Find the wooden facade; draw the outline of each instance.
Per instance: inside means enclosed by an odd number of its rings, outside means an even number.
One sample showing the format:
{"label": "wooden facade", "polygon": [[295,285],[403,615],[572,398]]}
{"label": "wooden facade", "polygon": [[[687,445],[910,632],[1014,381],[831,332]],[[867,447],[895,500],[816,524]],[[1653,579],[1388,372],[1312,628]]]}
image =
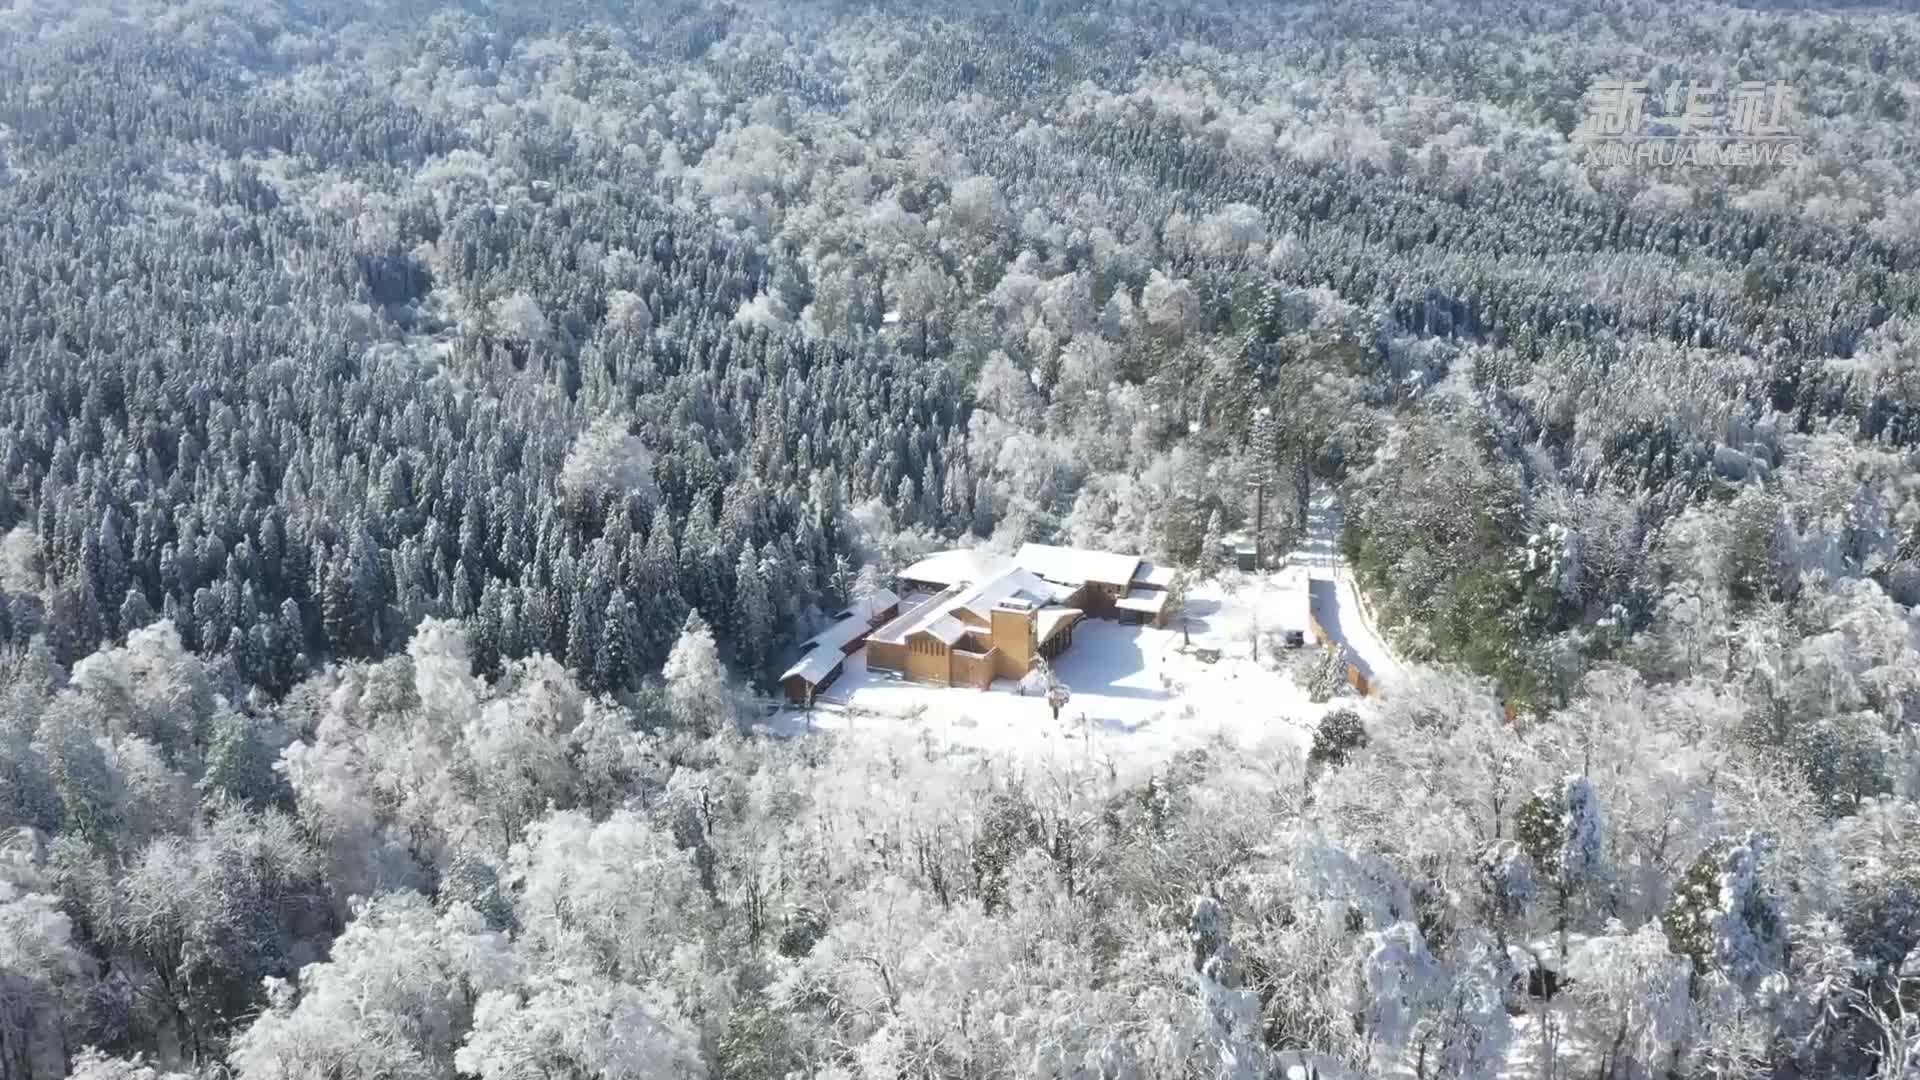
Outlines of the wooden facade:
{"label": "wooden facade", "polygon": [[924,597],[897,625],[880,629],[868,644],[868,666],[934,685],[990,685],[994,679],[1025,679],[1037,659],[1057,659],[1071,644],[1075,625],[1083,617],[1108,617],[1165,626],[1165,596],[1174,572],[1131,555],[1026,543],[1013,557],[968,548],[936,553],[902,571],[896,580],[902,592]]}
{"label": "wooden facade", "polygon": [[837,680],[843,670],[843,665],[834,665],[830,671],[816,682],[798,674],[790,675],[781,681],[782,688],[789,702],[798,705],[810,704],[812,699],[816,699]]}
{"label": "wooden facade", "polygon": [[952,686],[967,686],[982,690],[988,689],[996,675],[996,658],[1000,655],[996,649],[981,653],[955,649],[950,651],[951,665],[949,680]]}
{"label": "wooden facade", "polygon": [[1071,642],[1072,628],[1080,613],[1067,614],[1060,609],[1046,609],[1049,633],[1043,641],[1040,635],[1041,610],[998,606],[985,614],[958,608],[949,614],[953,622],[945,632],[955,640],[947,641],[929,629],[913,630],[897,641],[869,641],[866,661],[871,669],[896,671],[913,681],[934,685],[988,688],[996,678],[1016,680],[1026,677],[1037,657],[1056,658]]}

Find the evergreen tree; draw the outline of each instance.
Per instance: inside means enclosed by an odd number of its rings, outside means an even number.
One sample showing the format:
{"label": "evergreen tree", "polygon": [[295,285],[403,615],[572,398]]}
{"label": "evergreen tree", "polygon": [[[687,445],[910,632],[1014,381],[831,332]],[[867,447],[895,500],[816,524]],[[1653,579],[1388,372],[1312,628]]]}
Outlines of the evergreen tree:
{"label": "evergreen tree", "polygon": [[741,668],[758,676],[767,663],[772,625],[771,602],[760,562],[752,545],[743,546],[735,568],[735,596],[732,612],[732,636],[737,660]]}
{"label": "evergreen tree", "polygon": [[1764,836],[1750,835],[1742,839],[1723,838],[1709,845],[1681,875],[1660,922],[1675,952],[1691,960],[1696,993],[1702,976],[1716,971],[1737,986],[1750,989],[1764,975],[1779,968],[1784,958],[1786,920],[1778,902],[1761,884],[1762,863],[1773,844]]}
{"label": "evergreen tree", "polygon": [[291,597],[281,601],[276,617],[276,631],[273,636],[274,648],[272,663],[284,686],[289,686],[306,664],[307,647],[305,625],[298,605]]}
{"label": "evergreen tree", "polygon": [[360,615],[348,574],[342,562],[336,559],[327,566],[321,592],[321,611],[325,637],[330,649],[336,657],[355,657],[360,636],[358,622]]}
{"label": "evergreen tree", "polygon": [[651,669],[664,662],[686,618],[688,608],[677,583],[679,559],[670,523],[662,516],[656,519],[649,533],[645,555],[637,574],[639,588],[631,590],[636,603],[640,625],[638,647],[642,669]]}
{"label": "evergreen tree", "polygon": [[1340,708],[1325,714],[1317,726],[1307,759],[1312,764],[1338,767],[1346,764],[1353,754],[1367,745],[1369,740],[1363,723],[1358,713],[1348,708]]}
{"label": "evergreen tree", "polygon": [[222,708],[213,718],[207,751],[205,768],[197,787],[209,806],[230,803],[259,810],[290,805],[291,801],[285,778],[274,769],[277,752],[264,736],[257,722],[230,708]]}
{"label": "evergreen tree", "polygon": [[[125,597],[128,592],[130,577],[123,538],[121,520],[116,509],[109,505],[102,514],[98,531],[99,577],[96,582],[97,595],[103,598]],[[121,634],[136,628],[118,621],[116,612],[117,629]]]}
{"label": "evergreen tree", "polygon": [[597,614],[591,610],[592,596],[590,590],[576,590],[567,627],[566,656],[570,667],[588,677],[594,672],[600,648],[600,638]]}
{"label": "evergreen tree", "polygon": [[594,683],[601,691],[622,693],[630,689],[635,666],[634,643],[637,634],[634,604],[619,592],[615,592],[609,599],[603,625],[603,636],[594,673]]}
{"label": "evergreen tree", "polygon": [[1197,558],[1192,565],[1196,568],[1203,571],[1209,570],[1218,564],[1225,533],[1220,509],[1215,508],[1208,514],[1202,539]]}
{"label": "evergreen tree", "polygon": [[137,587],[127,588],[118,611],[118,621],[123,633],[128,633],[146,626],[154,620],[154,613],[142,589]]}
{"label": "evergreen tree", "polygon": [[488,581],[482,595],[480,604],[469,633],[474,673],[490,679],[498,675],[507,652],[503,640],[505,632],[504,619],[504,590],[498,579]]}
{"label": "evergreen tree", "polygon": [[345,569],[351,602],[351,626],[348,639],[353,651],[348,655],[373,656],[384,642],[383,624],[387,606],[386,576],[381,565],[378,545],[363,521],[355,533],[348,552]]}
{"label": "evergreen tree", "polygon": [[229,629],[225,652],[241,676],[250,682],[264,682],[267,673],[261,662],[262,658],[256,647],[256,638],[246,629],[234,624]]}
{"label": "evergreen tree", "polygon": [[525,655],[545,654],[552,655],[552,614],[546,591],[538,585],[520,587],[521,642]]}

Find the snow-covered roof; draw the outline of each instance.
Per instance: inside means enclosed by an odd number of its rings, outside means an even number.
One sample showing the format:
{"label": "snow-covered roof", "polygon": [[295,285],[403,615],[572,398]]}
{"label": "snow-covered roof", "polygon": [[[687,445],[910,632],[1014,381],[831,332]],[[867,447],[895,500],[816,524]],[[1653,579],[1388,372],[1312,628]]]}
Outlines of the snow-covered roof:
{"label": "snow-covered roof", "polygon": [[902,643],[909,634],[925,628],[927,624],[946,614],[952,602],[967,587],[963,585],[953,585],[900,612],[897,617],[877,629],[870,640],[886,643]]}
{"label": "snow-covered roof", "polygon": [[1156,615],[1164,608],[1168,595],[1164,590],[1132,589],[1124,598],[1116,600],[1114,606],[1118,609]]}
{"label": "snow-covered roof", "polygon": [[781,681],[797,675],[809,683],[816,684],[831,675],[844,658],[846,645],[858,639],[872,628],[872,619],[898,604],[898,598],[889,590],[882,589],[853,605],[844,616],[812,639],[807,652],[781,676]]}
{"label": "snow-covered roof", "polygon": [[1080,609],[1068,607],[1053,606],[1040,610],[1037,620],[1037,640],[1043,643],[1050,639],[1058,630],[1078,619],[1083,613]]}
{"label": "snow-covered roof", "polygon": [[1175,568],[1157,564],[1150,561],[1142,560],[1134,572],[1131,583],[1137,587],[1142,586],[1164,590],[1170,587],[1176,572]]}
{"label": "snow-covered roof", "polygon": [[963,609],[988,620],[993,609],[1002,605],[1040,609],[1055,599],[1057,590],[1033,574],[1017,568],[1009,568],[982,581],[954,585],[896,618],[874,634],[874,640],[895,644],[920,631],[927,631],[950,646],[968,631],[966,624],[953,615]]}
{"label": "snow-covered roof", "polygon": [[803,657],[783,673],[781,681],[797,676],[807,683],[817,685],[833,674],[846,657],[839,646],[827,644],[821,644],[808,651]]}
{"label": "snow-covered roof", "polygon": [[983,617],[988,617],[994,607],[1003,605],[1028,608],[1038,608],[1054,597],[1055,590],[1037,576],[1023,569],[1010,569],[994,577],[980,582],[963,593],[954,606],[965,608]]}
{"label": "snow-covered roof", "polygon": [[1014,566],[1014,561],[1005,556],[979,549],[955,549],[935,554],[922,559],[903,570],[898,576],[903,580],[948,585],[979,581],[995,576]]}
{"label": "snow-covered roof", "polygon": [[1133,581],[1136,568],[1141,560],[1136,556],[1085,549],[1027,543],[1021,547],[1015,557],[1017,565],[1051,581],[1067,583],[1095,582],[1114,585],[1128,585]]}
{"label": "snow-covered roof", "polygon": [[[930,555],[903,569],[898,576],[901,580],[945,586],[991,581],[1016,568],[1056,585],[1078,586],[1090,581],[1111,585],[1145,584],[1164,588],[1171,583],[1174,569],[1147,563],[1133,555],[1086,549],[1027,543],[1012,558],[982,549],[955,549]],[[1056,600],[1065,600],[1073,591],[1054,588],[1044,594]]]}
{"label": "snow-covered roof", "polygon": [[852,616],[869,621],[897,605],[901,600],[892,590],[881,588],[863,600],[857,601],[850,610]]}

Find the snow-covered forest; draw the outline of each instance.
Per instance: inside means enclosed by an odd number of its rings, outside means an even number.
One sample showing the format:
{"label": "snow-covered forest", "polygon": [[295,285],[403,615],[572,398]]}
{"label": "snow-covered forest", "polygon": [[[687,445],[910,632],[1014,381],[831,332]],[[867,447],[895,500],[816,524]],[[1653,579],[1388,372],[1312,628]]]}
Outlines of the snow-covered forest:
{"label": "snow-covered forest", "polygon": [[[1141,3],[1137,0],[436,3],[16,0],[0,11],[0,1080],[404,1080],[1400,1078],[1920,1078],[1920,15],[1892,8],[1600,0]],[[1034,541],[1136,552],[1202,581],[1252,528],[1251,482],[1266,484],[1265,550],[1292,550],[1316,496],[1342,500],[1345,554],[1408,672],[1303,727],[1300,752],[1220,744],[1158,761],[1033,762],[911,738],[772,737],[756,723],[798,643],[930,550]],[[1790,166],[1684,170],[1592,166],[1571,139],[1593,80],[1791,83],[1806,151]]]}

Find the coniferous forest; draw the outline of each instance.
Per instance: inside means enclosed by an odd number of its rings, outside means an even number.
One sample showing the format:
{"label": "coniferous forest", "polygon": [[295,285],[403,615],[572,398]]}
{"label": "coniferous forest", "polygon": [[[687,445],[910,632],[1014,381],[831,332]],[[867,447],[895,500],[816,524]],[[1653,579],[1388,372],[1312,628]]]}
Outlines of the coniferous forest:
{"label": "coniferous forest", "polygon": [[[921,1080],[1261,1080],[1293,1077],[1914,1080],[1920,1073],[1920,20],[1908,7],[1591,0],[1287,3],[1246,0],[739,0],[519,3],[18,0],[0,11],[0,1080]],[[922,724],[796,734],[772,722],[781,673],[819,629],[931,551],[1037,542],[1138,553],[1197,583],[1238,579],[1223,549],[1300,547],[1330,499],[1341,509],[1336,548],[1405,671],[1315,717],[1275,707],[1259,744],[1216,738],[1173,754],[1029,756],[944,745]],[[1699,168],[1596,164],[1573,137],[1604,79],[1671,85],[1788,85],[1804,150],[1791,164]]]}

